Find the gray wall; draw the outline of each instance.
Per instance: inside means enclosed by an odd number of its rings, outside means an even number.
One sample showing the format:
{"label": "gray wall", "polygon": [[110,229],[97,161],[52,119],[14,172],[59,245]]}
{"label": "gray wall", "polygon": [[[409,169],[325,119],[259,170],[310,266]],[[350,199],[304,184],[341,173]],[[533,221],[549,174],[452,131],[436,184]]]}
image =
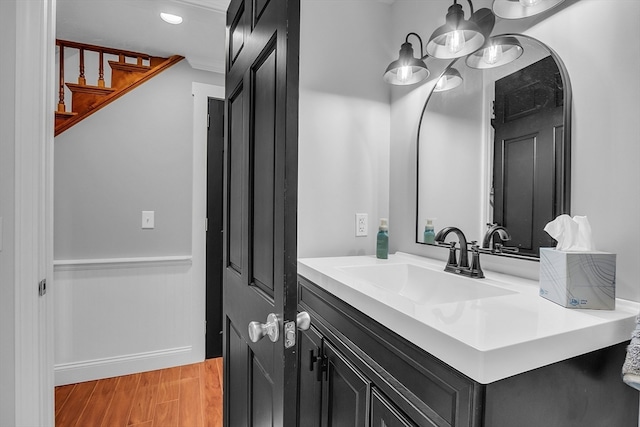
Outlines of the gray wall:
{"label": "gray wall", "polygon": [[[375,238],[379,217],[388,217],[389,173],[389,89],[381,78],[388,56],[384,46],[389,44],[388,29],[389,4],[376,1],[302,0],[301,5],[300,92],[299,107],[299,135],[298,256],[303,257],[372,254],[375,250]],[[368,237],[355,237],[355,213],[368,213]]]}
{"label": "gray wall", "polygon": [[[193,81],[211,84],[223,84],[222,75],[194,70],[184,60],[55,138],[54,256],[56,260],[92,259],[184,255],[191,253],[193,103],[191,93]],[[155,229],[141,229],[141,211],[155,211]]]}
{"label": "gray wall", "polygon": [[[640,181],[640,128],[638,100],[640,96],[640,28],[636,22],[640,14],[640,2],[633,0],[618,0],[614,9],[608,0],[570,1],[555,14],[534,24],[523,32],[540,40],[558,53],[568,69],[573,91],[572,180],[571,214],[588,216],[597,250],[617,253],[617,297],[640,302],[640,288],[637,281],[640,276],[640,194],[638,188]],[[421,89],[394,89],[392,106],[391,149],[390,222],[408,224],[397,231],[391,240],[394,250],[430,256],[441,254],[443,249],[429,248],[415,243],[415,161],[415,131],[421,107],[427,95],[420,96]],[[405,1],[395,3],[393,19],[394,36],[398,41],[409,31],[417,28],[423,37],[428,37],[428,30],[436,27],[444,12],[434,13],[435,2]],[[513,262],[499,257],[483,257],[483,267],[537,278],[539,263],[527,261]],[[476,8],[492,6],[490,0],[483,0],[473,4]],[[504,20],[497,23],[504,33]]]}

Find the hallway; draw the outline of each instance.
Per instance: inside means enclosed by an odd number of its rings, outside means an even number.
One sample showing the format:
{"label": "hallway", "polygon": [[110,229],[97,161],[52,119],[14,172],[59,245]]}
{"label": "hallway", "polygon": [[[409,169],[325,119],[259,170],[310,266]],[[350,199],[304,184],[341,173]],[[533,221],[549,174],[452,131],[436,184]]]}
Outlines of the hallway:
{"label": "hallway", "polygon": [[215,358],[199,363],[177,367],[55,387],[55,415],[56,427],[70,427],[74,426],[93,427],[217,427],[222,426],[222,358]]}

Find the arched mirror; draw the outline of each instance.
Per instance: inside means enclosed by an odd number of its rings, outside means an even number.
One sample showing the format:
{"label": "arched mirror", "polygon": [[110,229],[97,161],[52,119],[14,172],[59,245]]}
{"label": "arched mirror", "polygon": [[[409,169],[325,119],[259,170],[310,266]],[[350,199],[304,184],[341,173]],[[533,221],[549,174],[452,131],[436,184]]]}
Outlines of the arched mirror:
{"label": "arched mirror", "polygon": [[[428,219],[432,222],[436,232],[447,225],[462,229],[468,240],[482,242],[489,224],[497,224],[507,228],[510,240],[501,241],[494,253],[538,258],[540,247],[554,246],[555,242],[543,231],[545,224],[560,214],[569,212],[570,197],[571,89],[569,78],[561,59],[546,45],[531,37],[519,34],[504,34],[491,38],[510,41],[516,51],[505,48],[498,58],[479,55],[460,58],[446,65],[441,75],[454,75],[459,84],[448,90],[441,90],[435,84],[424,105],[418,129],[417,242],[424,243],[424,229]],[[507,59],[513,60],[500,66]]]}

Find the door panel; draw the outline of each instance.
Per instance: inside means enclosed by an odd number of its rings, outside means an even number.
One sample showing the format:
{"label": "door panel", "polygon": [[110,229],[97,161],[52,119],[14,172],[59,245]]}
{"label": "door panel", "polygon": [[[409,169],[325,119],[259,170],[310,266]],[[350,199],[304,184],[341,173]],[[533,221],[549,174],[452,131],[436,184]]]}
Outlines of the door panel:
{"label": "door panel", "polygon": [[225,329],[225,335],[227,346],[224,358],[225,369],[225,373],[228,378],[232,378],[234,382],[228,382],[226,377],[224,383],[224,393],[225,403],[224,416],[225,424],[231,426],[247,426],[247,410],[245,398],[248,394],[247,385],[247,379],[248,349],[242,337],[234,327],[228,323]]}
{"label": "door panel", "polygon": [[323,427],[336,426],[346,426],[363,427],[368,425],[368,412],[369,382],[328,342],[324,340],[324,352],[327,359],[327,377],[323,385]]}
{"label": "door panel", "polygon": [[252,357],[252,372],[251,376],[252,380],[251,401],[252,426],[273,426],[273,403],[272,399],[274,395],[273,390],[274,384],[267,371],[261,366],[260,362],[256,357]]}
{"label": "door panel", "polygon": [[251,164],[253,172],[252,183],[253,202],[252,209],[252,223],[253,243],[252,247],[253,265],[253,282],[272,296],[273,292],[274,236],[274,165],[275,143],[275,110],[274,106],[276,85],[275,46],[270,43],[265,60],[259,63],[253,72],[255,85],[253,105],[254,129]]}
{"label": "door panel", "polygon": [[243,160],[245,153],[243,142],[244,104],[244,94],[241,85],[227,101],[229,132],[227,146],[228,182],[227,201],[228,218],[227,223],[227,254],[228,266],[240,273],[242,269],[242,237],[238,238],[242,233],[243,203]]}
{"label": "door panel", "polygon": [[299,334],[299,365],[300,369],[298,402],[299,406],[299,425],[306,427],[320,427],[322,399],[321,401],[322,384],[321,380],[323,375],[322,364],[322,337],[319,332],[312,327],[310,330]]}
{"label": "door panel", "polygon": [[[299,1],[244,1],[232,0],[227,13],[227,54],[226,95],[225,208],[224,310],[225,322],[225,426],[295,426],[297,417],[297,405],[293,404],[297,391],[297,357],[294,346],[285,349],[283,323],[296,320],[297,298],[296,264],[297,254],[297,148]],[[271,312],[277,316],[280,338],[273,343],[268,336],[251,343],[247,327],[253,321],[264,323]]]}
{"label": "door panel", "polygon": [[513,242],[517,242],[520,249],[532,250],[532,222],[534,215],[534,185],[536,135],[517,138],[504,141],[504,189],[503,224],[509,224],[509,230]]}

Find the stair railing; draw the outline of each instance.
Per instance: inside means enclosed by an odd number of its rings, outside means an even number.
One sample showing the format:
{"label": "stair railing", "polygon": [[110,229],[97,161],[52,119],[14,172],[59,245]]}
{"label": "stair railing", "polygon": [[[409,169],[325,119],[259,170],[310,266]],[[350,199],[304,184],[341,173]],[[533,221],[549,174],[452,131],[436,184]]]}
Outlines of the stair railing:
{"label": "stair railing", "polygon": [[152,57],[148,54],[137,52],[110,48],[70,41],[57,39],[56,44],[59,48],[59,99],[57,108],[57,112],[62,113],[66,112],[65,100],[64,53],[65,48],[77,49],[79,52],[79,67],[78,84],[82,85],[86,85],[84,57],[85,51],[97,52],[99,56],[97,87],[105,88],[104,73],[104,54],[118,55],[120,62],[125,63],[128,58],[135,58],[137,65],[142,65],[144,61],[151,61]]}

